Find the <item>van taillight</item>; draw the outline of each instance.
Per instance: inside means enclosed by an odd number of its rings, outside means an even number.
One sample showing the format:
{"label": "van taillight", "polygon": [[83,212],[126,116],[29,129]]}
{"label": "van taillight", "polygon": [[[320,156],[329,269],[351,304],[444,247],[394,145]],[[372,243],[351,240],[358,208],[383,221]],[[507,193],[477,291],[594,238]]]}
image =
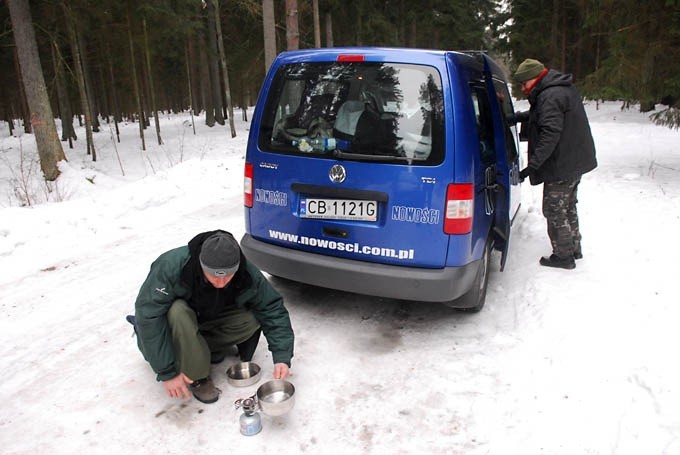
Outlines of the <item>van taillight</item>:
{"label": "van taillight", "polygon": [[474,188],[473,184],[449,184],[447,190],[444,225],[444,232],[447,234],[466,234],[470,232],[472,228],[472,224],[474,205]]}
{"label": "van taillight", "polygon": [[253,204],[253,168],[252,164],[246,163],[244,173],[244,206],[252,208]]}

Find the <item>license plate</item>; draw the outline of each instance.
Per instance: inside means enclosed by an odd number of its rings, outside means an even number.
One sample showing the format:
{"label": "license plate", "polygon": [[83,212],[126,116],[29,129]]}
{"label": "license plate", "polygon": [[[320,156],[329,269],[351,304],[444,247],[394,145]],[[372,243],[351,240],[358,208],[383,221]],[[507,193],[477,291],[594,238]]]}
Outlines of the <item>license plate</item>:
{"label": "license plate", "polygon": [[300,217],[305,218],[328,219],[365,221],[377,221],[378,207],[377,201],[359,200],[331,199],[304,198],[300,202]]}

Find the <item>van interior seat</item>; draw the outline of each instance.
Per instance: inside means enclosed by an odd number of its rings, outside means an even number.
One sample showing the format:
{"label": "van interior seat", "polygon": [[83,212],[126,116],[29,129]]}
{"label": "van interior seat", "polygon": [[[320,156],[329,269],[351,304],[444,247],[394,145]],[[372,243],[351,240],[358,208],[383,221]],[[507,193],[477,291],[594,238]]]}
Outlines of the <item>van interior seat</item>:
{"label": "van interior seat", "polygon": [[310,125],[312,121],[320,117],[330,122],[334,121],[335,113],[333,108],[333,104],[336,98],[334,94],[330,93],[314,95],[309,98],[309,103],[301,103],[299,108],[294,116],[295,120],[294,122],[297,127],[307,129]]}
{"label": "van interior seat", "polygon": [[380,95],[375,92],[366,90],[361,92],[361,96],[364,108],[357,122],[354,141],[355,146],[363,153],[370,154],[396,153],[396,145],[397,139],[396,134],[398,126],[396,113],[388,112],[384,110],[385,105]]}
{"label": "van interior seat", "polygon": [[334,136],[341,138],[350,138],[355,135],[357,124],[364,110],[364,103],[361,101],[355,100],[351,100],[343,103],[338,110],[334,126]]}

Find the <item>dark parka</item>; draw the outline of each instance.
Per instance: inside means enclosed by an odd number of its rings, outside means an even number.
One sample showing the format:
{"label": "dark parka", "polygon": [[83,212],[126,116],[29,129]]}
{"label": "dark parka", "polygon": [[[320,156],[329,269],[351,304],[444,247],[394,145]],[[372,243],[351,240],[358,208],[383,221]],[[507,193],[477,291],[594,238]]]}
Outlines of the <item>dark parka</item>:
{"label": "dark parka", "polygon": [[293,354],[294,337],[288,313],[281,297],[257,268],[250,264],[241,252],[240,266],[228,287],[219,290],[211,286],[204,277],[198,259],[202,243],[214,233],[224,231],[211,231],[197,235],[187,245],[166,252],[152,263],[149,274],[142,286],[135,303],[136,329],[139,349],[156,373],[159,381],[171,379],[178,374],[171,332],[166,315],[173,302],[178,299],[184,299],[197,314],[199,322],[219,317],[219,307],[226,305],[236,305],[250,310],[258,321],[267,340],[274,362],[290,364]]}
{"label": "dark parka", "polygon": [[529,94],[530,111],[516,114],[516,119],[520,121],[528,121],[528,167],[531,171],[529,180],[533,186],[542,183],[577,179],[597,166],[594,143],[586,114],[581,99],[570,75],[561,73],[550,69],[538,82]]}

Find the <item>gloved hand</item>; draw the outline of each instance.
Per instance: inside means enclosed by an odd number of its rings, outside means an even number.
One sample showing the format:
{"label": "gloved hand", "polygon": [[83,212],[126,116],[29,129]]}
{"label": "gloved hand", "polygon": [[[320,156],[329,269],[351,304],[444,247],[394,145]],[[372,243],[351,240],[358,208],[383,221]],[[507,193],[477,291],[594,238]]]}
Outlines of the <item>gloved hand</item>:
{"label": "gloved hand", "polygon": [[520,182],[522,182],[529,176],[530,176],[533,171],[531,168],[527,167],[520,171],[519,176]]}

